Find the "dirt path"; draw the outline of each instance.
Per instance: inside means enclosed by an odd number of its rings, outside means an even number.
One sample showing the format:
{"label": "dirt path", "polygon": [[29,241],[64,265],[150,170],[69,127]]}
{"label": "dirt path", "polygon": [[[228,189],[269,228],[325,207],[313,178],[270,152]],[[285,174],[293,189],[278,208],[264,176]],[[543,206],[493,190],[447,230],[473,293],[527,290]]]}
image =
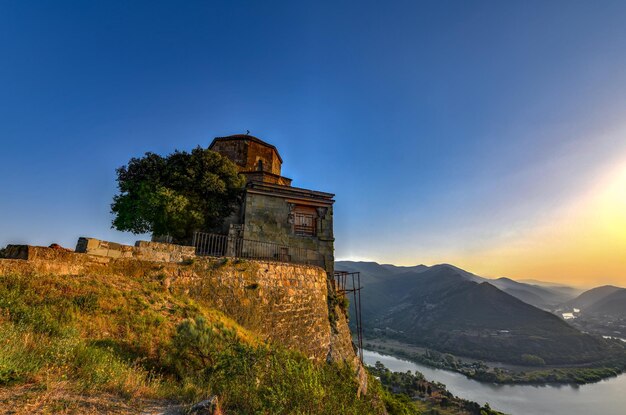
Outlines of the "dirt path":
{"label": "dirt path", "polygon": [[104,393],[100,394],[81,394],[73,392],[62,383],[56,383],[47,387],[32,384],[0,388],[0,415],[15,415],[50,414],[73,415],[99,415],[103,414],[120,415],[140,414],[145,415],[183,415],[183,407],[172,402],[155,400],[150,401],[124,400],[112,395]]}

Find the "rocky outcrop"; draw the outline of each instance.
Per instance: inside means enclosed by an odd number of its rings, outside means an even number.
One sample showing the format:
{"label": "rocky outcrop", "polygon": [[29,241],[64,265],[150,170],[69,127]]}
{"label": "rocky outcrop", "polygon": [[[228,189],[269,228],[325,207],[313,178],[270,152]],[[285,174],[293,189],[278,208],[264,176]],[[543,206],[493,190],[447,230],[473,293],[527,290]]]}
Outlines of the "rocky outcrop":
{"label": "rocky outcrop", "polygon": [[224,414],[220,407],[218,397],[214,395],[208,399],[197,403],[190,408],[189,414],[198,415],[224,415]]}

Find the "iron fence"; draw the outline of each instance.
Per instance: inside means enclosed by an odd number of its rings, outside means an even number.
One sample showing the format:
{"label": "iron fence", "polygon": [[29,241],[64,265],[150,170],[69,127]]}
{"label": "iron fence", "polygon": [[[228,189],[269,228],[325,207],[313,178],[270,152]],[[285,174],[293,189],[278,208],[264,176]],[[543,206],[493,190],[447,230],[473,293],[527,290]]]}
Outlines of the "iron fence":
{"label": "iron fence", "polygon": [[201,256],[222,257],[229,257],[303,264],[311,265],[315,265],[325,268],[325,263],[324,256],[317,251],[304,248],[282,245],[270,242],[249,240],[232,236],[200,232],[195,232],[193,237],[192,244],[196,250],[196,254]]}

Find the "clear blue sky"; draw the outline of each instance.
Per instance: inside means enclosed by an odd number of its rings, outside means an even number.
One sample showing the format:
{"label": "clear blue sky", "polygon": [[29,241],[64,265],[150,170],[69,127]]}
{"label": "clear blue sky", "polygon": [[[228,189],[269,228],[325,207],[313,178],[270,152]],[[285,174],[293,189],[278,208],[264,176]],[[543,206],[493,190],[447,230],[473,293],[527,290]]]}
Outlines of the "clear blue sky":
{"label": "clear blue sky", "polygon": [[294,185],[336,193],[336,249],[339,258],[363,258],[400,263],[461,260],[518,239],[555,216],[599,180],[605,169],[626,159],[626,1],[332,1],[286,2],[101,1],[3,1],[0,7],[0,245],[10,243],[48,244],[55,242],[72,247],[80,235],[132,243],[137,237],[111,230],[109,206],[115,190],[115,168],[147,151],[162,153],[208,145],[214,136],[250,132],[276,145],[284,158],[283,174],[294,179]]}

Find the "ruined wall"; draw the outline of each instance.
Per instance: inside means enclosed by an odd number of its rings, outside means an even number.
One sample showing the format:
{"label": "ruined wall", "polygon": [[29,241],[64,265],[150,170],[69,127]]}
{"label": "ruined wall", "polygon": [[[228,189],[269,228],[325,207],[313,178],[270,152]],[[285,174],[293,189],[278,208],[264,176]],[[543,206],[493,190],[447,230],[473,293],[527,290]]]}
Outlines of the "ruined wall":
{"label": "ruined wall", "polygon": [[0,256],[0,273],[5,275],[14,274],[24,275],[39,274],[72,275],[80,275],[91,270],[99,270],[111,262],[112,258],[98,256],[79,254],[72,251],[25,245],[9,245],[3,250],[4,258]]}
{"label": "ruined wall", "polygon": [[333,330],[329,320],[327,274],[319,267],[269,262],[198,258],[183,264],[145,261],[129,258],[115,258],[91,255],[39,247],[25,247],[27,259],[0,259],[0,274],[15,274],[30,275],[50,273],[72,276],[88,275],[92,273],[100,275],[131,275],[159,280],[174,292],[185,294],[198,301],[202,301],[223,312],[243,326],[255,332],[264,340],[277,343],[302,352],[315,361],[331,360],[335,361],[346,360],[353,364],[355,356],[346,320],[340,318]]}
{"label": "ruined wall", "polygon": [[269,241],[283,245],[308,249],[319,252],[324,257],[327,271],[332,273],[334,261],[333,211],[331,206],[318,210],[323,214],[317,218],[317,236],[304,236],[295,234],[289,218],[292,213],[292,208],[286,198],[255,194],[248,192],[245,199],[245,213],[244,236],[248,240]]}
{"label": "ruined wall", "polygon": [[180,262],[195,256],[195,248],[191,246],[184,246],[157,242],[137,241],[135,246],[124,245],[122,244],[90,238],[80,237],[76,247],[76,253],[86,253],[92,255],[115,258],[132,258],[149,261]]}

